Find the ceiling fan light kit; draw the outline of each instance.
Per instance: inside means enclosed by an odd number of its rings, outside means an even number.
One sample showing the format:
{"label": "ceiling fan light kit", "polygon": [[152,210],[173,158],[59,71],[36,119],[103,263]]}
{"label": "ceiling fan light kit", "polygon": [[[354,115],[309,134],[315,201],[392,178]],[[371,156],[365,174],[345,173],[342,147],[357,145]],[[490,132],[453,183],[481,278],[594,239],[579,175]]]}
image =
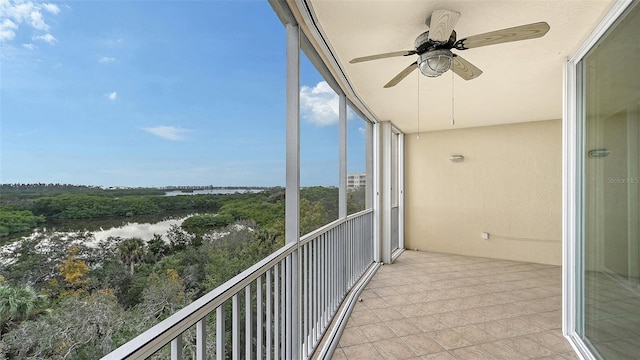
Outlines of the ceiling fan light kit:
{"label": "ceiling fan light kit", "polygon": [[423,75],[430,77],[437,77],[441,75],[450,69],[452,64],[453,54],[451,51],[444,49],[436,50],[424,53],[419,56],[418,65],[420,70]]}
{"label": "ceiling fan light kit", "polygon": [[429,30],[420,34],[414,42],[415,50],[398,51],[361,57],[351,59],[350,64],[393,57],[418,55],[418,59],[400,72],[383,87],[388,88],[395,86],[418,67],[421,73],[429,77],[437,77],[451,69],[455,74],[466,80],[474,79],[481,75],[482,71],[459,55],[454,53],[450,50],[463,51],[479,47],[542,37],[549,31],[550,27],[546,22],[533,23],[471,36],[458,40],[454,28],[461,14],[451,10],[442,9],[433,11],[429,20]]}

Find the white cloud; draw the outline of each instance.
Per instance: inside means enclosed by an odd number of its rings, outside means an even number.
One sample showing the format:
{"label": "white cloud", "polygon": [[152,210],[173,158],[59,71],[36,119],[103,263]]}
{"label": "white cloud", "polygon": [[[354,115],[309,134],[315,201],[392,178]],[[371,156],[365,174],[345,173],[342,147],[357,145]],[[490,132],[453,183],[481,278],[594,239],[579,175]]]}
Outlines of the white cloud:
{"label": "white cloud", "polygon": [[99,60],[100,63],[111,63],[115,61],[116,59],[112,57],[101,57]]}
{"label": "white cloud", "polygon": [[42,8],[55,15],[56,13],[57,15],[60,11],[60,9],[57,5],[53,4],[47,3],[46,4],[42,4]]}
{"label": "white cloud", "polygon": [[26,43],[22,45],[23,47],[29,49],[29,50],[33,50],[37,47],[33,44],[29,43]]}
{"label": "white cloud", "polygon": [[114,92],[108,94],[107,96],[109,100],[113,101],[117,99],[117,92],[114,91]]}
{"label": "white cloud", "polygon": [[145,131],[151,134],[162,138],[167,140],[174,141],[186,140],[186,135],[190,130],[178,127],[173,126],[169,126],[159,125],[160,126],[141,128]]}
{"label": "white cloud", "polygon": [[14,39],[17,32],[23,27],[32,28],[36,33],[32,38],[46,41],[52,44],[57,40],[49,33],[50,27],[46,20],[43,11],[51,15],[56,15],[60,13],[60,9],[56,4],[44,3],[44,4],[31,1],[17,0],[0,0],[0,41],[9,41]]}
{"label": "white cloud", "polygon": [[29,21],[32,27],[38,30],[47,31],[49,30],[49,25],[46,24],[43,17],[42,13],[39,11],[32,11],[29,16]]}
{"label": "white cloud", "polygon": [[362,136],[366,138],[366,128],[364,127],[360,127],[359,126],[358,131]]}
{"label": "white cloud", "polygon": [[50,44],[53,44],[58,41],[57,40],[54,36],[49,33],[47,33],[43,35],[34,36],[33,39],[35,40],[39,40],[44,41]]}
{"label": "white cloud", "polygon": [[15,31],[18,27],[19,26],[9,19],[4,19],[0,24],[0,41],[11,40],[15,37]]}
{"label": "white cloud", "polygon": [[338,111],[339,105],[339,100],[338,96],[325,81],[321,81],[312,88],[306,86],[302,86],[300,92],[300,103],[301,117],[307,121],[319,126],[326,126],[338,124],[339,119]]}

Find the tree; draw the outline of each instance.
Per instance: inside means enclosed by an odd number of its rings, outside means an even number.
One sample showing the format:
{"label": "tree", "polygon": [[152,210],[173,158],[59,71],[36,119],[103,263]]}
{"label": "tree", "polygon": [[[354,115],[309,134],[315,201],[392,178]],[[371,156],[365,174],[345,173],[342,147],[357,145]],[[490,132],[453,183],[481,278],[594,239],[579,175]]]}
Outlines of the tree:
{"label": "tree", "polygon": [[46,296],[37,294],[30,286],[11,286],[3,284],[0,287],[0,335],[9,329],[18,325],[23,321],[30,319],[39,314],[46,308],[47,303]]}
{"label": "tree", "polygon": [[68,297],[61,301],[57,308],[48,316],[42,316],[32,321],[26,321],[5,335],[2,339],[4,349],[10,359],[97,359],[111,351],[134,335],[129,330],[131,318],[127,317],[115,298],[109,291],[101,291],[87,297]]}
{"label": "tree", "polygon": [[165,256],[169,253],[169,249],[162,236],[158,234],[154,234],[152,239],[147,242],[147,251],[144,262],[152,264],[161,260]]}
{"label": "tree", "polygon": [[183,279],[180,277],[175,269],[167,269],[165,274],[152,273],[148,282],[155,285],[146,288],[143,292],[141,303],[137,305],[135,310],[138,314],[137,318],[141,321],[141,330],[145,330],[171,315],[186,306],[191,300],[189,294],[185,290]]}
{"label": "tree", "polygon": [[84,285],[88,283],[87,273],[91,270],[85,262],[78,258],[79,248],[73,244],[69,250],[66,258],[62,261],[58,267],[60,274],[65,282],[65,289],[61,294],[73,294],[81,291]]}
{"label": "tree", "polygon": [[145,255],[146,251],[145,244],[144,240],[137,238],[128,238],[121,242],[118,247],[119,253],[122,260],[125,264],[129,265],[131,275],[133,275],[135,266],[136,265],[141,262]]}
{"label": "tree", "polygon": [[312,202],[306,199],[302,198],[300,200],[300,235],[304,235],[329,223],[332,219],[320,202]]}

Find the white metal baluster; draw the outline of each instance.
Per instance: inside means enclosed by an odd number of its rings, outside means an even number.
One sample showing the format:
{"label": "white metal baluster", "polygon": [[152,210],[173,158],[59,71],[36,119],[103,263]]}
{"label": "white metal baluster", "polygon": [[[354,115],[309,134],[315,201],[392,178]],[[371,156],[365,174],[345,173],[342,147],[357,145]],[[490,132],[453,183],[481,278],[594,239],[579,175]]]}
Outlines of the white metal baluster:
{"label": "white metal baluster", "polygon": [[223,302],[216,310],[216,360],[223,360],[226,358],[225,349],[225,312],[224,308],[225,304]]}
{"label": "white metal baluster", "polygon": [[313,286],[311,290],[311,296],[312,305],[311,303],[312,313],[312,333],[312,344],[315,344],[315,340],[317,337],[318,302],[318,267],[317,260],[318,243],[317,238],[313,238],[311,243],[312,247],[312,278]]}
{"label": "white metal baluster", "polygon": [[256,314],[257,318],[256,333],[256,360],[263,360],[263,328],[264,312],[263,299],[262,276],[257,278],[256,287]]}
{"label": "white metal baluster", "polygon": [[240,360],[240,342],[239,331],[240,333],[239,326],[239,300],[237,292],[232,298],[232,360]]}
{"label": "white metal baluster", "polygon": [[324,309],[323,318],[323,323],[322,330],[325,330],[328,318],[329,300],[328,295],[329,297],[329,290],[328,272],[329,256],[328,241],[329,235],[325,233],[325,237],[323,242],[324,246],[323,253],[323,272],[324,284],[323,288],[324,298],[324,302],[323,311]]}
{"label": "white metal baluster", "polygon": [[280,334],[280,340],[281,358],[284,359],[286,358],[286,343],[288,338],[288,334],[286,332],[286,308],[285,308],[287,300],[286,295],[286,267],[285,265],[287,261],[283,260],[280,267],[281,287],[280,285],[281,297],[280,304],[281,308],[280,313],[280,325],[281,329]]}
{"label": "white metal baluster", "polygon": [[318,242],[318,260],[317,264],[318,268],[318,281],[317,292],[318,304],[317,327],[317,336],[316,341],[319,341],[322,335],[322,328],[323,304],[324,297],[323,294],[323,280],[324,280],[322,271],[323,267],[323,262],[324,260],[322,251],[323,247],[323,235],[321,235],[316,239]]}
{"label": "white metal baluster", "polygon": [[331,230],[331,257],[330,259],[332,264],[329,268],[331,275],[330,277],[331,281],[331,313],[333,313],[337,306],[337,296],[338,298],[337,283],[338,269],[337,265],[338,261],[337,244],[340,225],[338,227]]}
{"label": "white metal baluster", "polygon": [[272,332],[273,321],[272,316],[273,305],[272,301],[273,297],[272,288],[272,269],[268,269],[266,277],[266,321],[266,337],[265,341],[266,347],[266,360],[272,360],[272,347],[273,343]]}
{"label": "white metal baluster", "polygon": [[206,317],[196,323],[196,359],[201,360],[206,360]]}
{"label": "white metal baluster", "polygon": [[252,359],[252,328],[251,324],[252,320],[251,291],[251,283],[245,287],[245,359]]}
{"label": "white metal baluster", "polygon": [[171,341],[171,360],[182,360],[183,356],[182,349],[182,333],[175,338]]}
{"label": "white metal baluster", "polygon": [[307,271],[306,272],[308,261],[308,244],[305,244],[300,251],[302,252],[301,274],[302,284],[301,289],[303,300],[302,298],[303,303],[302,307],[303,309],[302,316],[300,320],[302,323],[302,331],[301,338],[303,341],[302,348],[302,352],[306,358],[308,355],[308,330],[307,332],[308,324],[308,289],[309,277]]}
{"label": "white metal baluster", "polygon": [[273,337],[274,345],[274,359],[280,358],[280,320],[280,281],[279,264],[274,265],[274,317],[273,321],[274,331],[274,339]]}

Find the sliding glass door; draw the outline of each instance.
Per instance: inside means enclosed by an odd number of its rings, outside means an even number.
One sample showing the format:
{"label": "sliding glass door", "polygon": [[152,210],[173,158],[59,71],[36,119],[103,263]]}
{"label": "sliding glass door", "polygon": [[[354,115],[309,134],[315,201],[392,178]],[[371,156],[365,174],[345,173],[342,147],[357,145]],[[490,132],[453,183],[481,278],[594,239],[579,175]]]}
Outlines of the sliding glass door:
{"label": "sliding glass door", "polygon": [[582,188],[579,213],[578,249],[576,299],[580,306],[576,307],[576,331],[595,358],[610,359],[629,359],[640,358],[640,200],[639,196],[640,176],[640,8],[636,3],[628,8],[577,64],[579,116],[578,121],[578,160],[581,170],[578,174],[578,188]]}

